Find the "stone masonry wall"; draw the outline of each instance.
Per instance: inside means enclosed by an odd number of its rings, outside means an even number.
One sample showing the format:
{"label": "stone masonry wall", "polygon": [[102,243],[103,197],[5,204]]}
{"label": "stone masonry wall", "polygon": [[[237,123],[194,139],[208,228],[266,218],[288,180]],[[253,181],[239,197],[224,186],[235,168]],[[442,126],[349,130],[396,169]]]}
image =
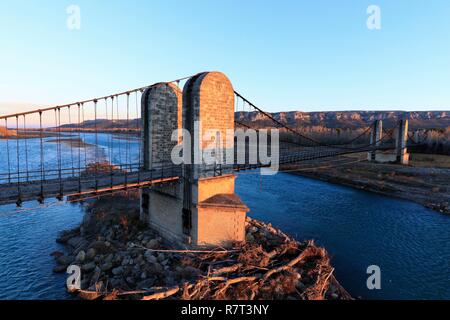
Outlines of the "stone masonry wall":
{"label": "stone masonry wall", "polygon": [[182,115],[182,95],[180,90],[175,84],[169,83],[161,83],[150,87],[145,91],[142,97],[142,113],[144,126],[143,135],[143,147],[144,163],[145,169],[149,169],[160,166],[164,163],[171,164],[171,155],[172,149],[182,140],[175,141],[171,141],[171,137],[174,130],[181,128]]}
{"label": "stone masonry wall", "polygon": [[[208,146],[214,148],[217,143],[215,133],[219,132],[221,140],[219,144],[225,155],[225,149],[234,149],[234,139],[227,139],[227,133],[234,132],[234,90],[230,81],[223,73],[217,72],[206,72],[198,75],[192,78],[187,82],[183,91],[183,121],[184,127],[194,133],[194,124],[197,120],[201,122],[200,150],[205,150]],[[202,175],[202,169],[205,171],[206,166],[197,166],[193,166],[193,176],[197,178]],[[203,136],[209,131],[214,134],[209,140],[203,140]]]}

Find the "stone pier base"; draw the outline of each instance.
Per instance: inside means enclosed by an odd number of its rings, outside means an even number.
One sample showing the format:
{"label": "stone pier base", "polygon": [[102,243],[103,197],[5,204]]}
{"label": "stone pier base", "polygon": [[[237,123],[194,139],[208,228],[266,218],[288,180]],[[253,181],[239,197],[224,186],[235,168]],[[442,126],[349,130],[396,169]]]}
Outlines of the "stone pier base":
{"label": "stone pier base", "polygon": [[168,241],[182,245],[198,247],[228,247],[233,243],[245,240],[245,226],[246,214],[249,210],[242,202],[238,196],[234,194],[235,175],[224,176],[201,179],[193,191],[198,196],[199,202],[192,205],[189,226],[183,217],[183,202],[182,183],[177,183],[155,188],[142,190],[141,199],[141,221],[146,223]]}

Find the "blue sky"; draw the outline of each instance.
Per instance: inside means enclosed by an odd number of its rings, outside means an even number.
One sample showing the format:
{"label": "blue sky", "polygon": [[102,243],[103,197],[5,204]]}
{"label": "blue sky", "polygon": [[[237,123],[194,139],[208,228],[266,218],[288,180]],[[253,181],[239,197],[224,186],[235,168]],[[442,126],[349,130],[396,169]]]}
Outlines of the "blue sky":
{"label": "blue sky", "polygon": [[[161,81],[166,81],[208,70],[222,71],[230,77],[236,90],[258,105],[270,111],[302,110],[306,111],[364,109],[450,110],[450,2],[446,0],[421,1],[417,0],[374,1],[354,0],[266,1],[202,0],[180,1],[135,0],[125,1],[82,0],[64,1],[47,0],[33,1],[17,0],[11,1],[1,0],[0,5],[0,114],[37,106],[60,104],[108,94]],[[70,31],[66,25],[66,8],[73,3],[81,8],[81,31]],[[381,8],[381,30],[370,30],[366,27],[367,7],[373,3]]]}

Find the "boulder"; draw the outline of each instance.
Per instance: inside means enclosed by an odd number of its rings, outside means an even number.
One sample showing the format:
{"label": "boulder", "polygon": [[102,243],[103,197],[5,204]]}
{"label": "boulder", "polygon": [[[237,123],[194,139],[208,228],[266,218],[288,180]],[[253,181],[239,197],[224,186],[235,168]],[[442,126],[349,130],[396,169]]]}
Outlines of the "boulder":
{"label": "boulder", "polygon": [[249,230],[251,234],[256,233],[260,230],[256,227],[256,226],[252,226],[252,228],[251,226]]}
{"label": "boulder", "polygon": [[150,249],[157,249],[159,247],[159,243],[158,239],[152,239],[147,242],[146,247]]}
{"label": "boulder", "polygon": [[54,267],[53,270],[54,273],[61,273],[66,272],[67,268],[65,265],[61,265]]}
{"label": "boulder", "polygon": [[139,289],[143,290],[152,288],[154,286],[155,280],[153,278],[149,278],[149,279],[144,280],[138,283],[137,285],[137,289]]}
{"label": "boulder", "polygon": [[112,263],[114,256],[113,254],[109,254],[104,260],[105,263]]}
{"label": "boulder", "polygon": [[147,251],[145,254],[145,258],[147,262],[153,264],[157,262],[157,258],[153,255],[152,256],[151,252]]}
{"label": "boulder", "polygon": [[90,248],[86,253],[86,259],[89,260],[93,260],[95,258],[96,254],[96,250],[94,248]]}
{"label": "boulder", "polygon": [[109,280],[110,284],[112,288],[117,288],[121,287],[121,279],[113,278]]}
{"label": "boulder", "polygon": [[167,259],[163,261],[162,260],[161,265],[166,266],[169,264],[169,260]]}
{"label": "boulder", "polygon": [[158,254],[157,260],[160,262],[164,261],[165,259],[166,261],[166,255],[165,257],[164,253],[161,252],[159,253]]}
{"label": "boulder", "polygon": [[85,261],[86,256],[85,251],[81,250],[77,255],[75,260],[78,262],[82,262],[81,263]]}
{"label": "boulder", "polygon": [[120,266],[121,267],[117,267],[113,269],[112,268],[112,273],[117,276],[122,274],[124,270],[124,268]]}
{"label": "boulder", "polygon": [[87,263],[83,265],[82,264],[81,270],[84,272],[89,272],[93,271],[96,267],[96,266],[95,262],[90,262],[88,263]]}
{"label": "boulder", "polygon": [[67,240],[67,244],[72,247],[75,248],[77,248],[81,243],[84,239],[83,238],[79,236],[74,236],[76,237],[73,237]]}
{"label": "boulder", "polygon": [[71,264],[75,261],[75,257],[70,255],[68,256],[64,255],[57,258],[57,263],[61,265],[66,266],[66,267]]}
{"label": "boulder", "polygon": [[110,262],[107,262],[103,263],[100,267],[101,270],[105,272],[106,272],[112,269],[113,267],[112,263]]}
{"label": "boulder", "polygon": [[130,286],[134,286],[135,284],[136,283],[134,278],[132,277],[128,277],[127,276],[126,281]]}
{"label": "boulder", "polygon": [[191,266],[186,266],[184,269],[185,274],[187,274],[191,276],[195,276],[201,273],[198,269]]}
{"label": "boulder", "polygon": [[174,276],[170,275],[166,277],[165,282],[166,286],[172,287],[173,286],[177,285],[177,281],[175,280]]}
{"label": "boulder", "polygon": [[97,240],[99,241],[94,241],[89,245],[89,249],[93,248],[96,252],[97,253],[102,253],[100,254],[108,253],[110,250],[110,246],[108,242]]}
{"label": "boulder", "polygon": [[78,244],[73,252],[74,255],[76,255],[82,250],[86,252],[86,251],[88,248],[89,242],[83,238],[82,239]]}
{"label": "boulder", "polygon": [[252,235],[254,234],[248,233],[246,235],[246,242],[251,243],[253,243],[255,240],[254,236]]}
{"label": "boulder", "polygon": [[154,263],[148,267],[148,269],[151,273],[156,274],[160,274],[164,272],[164,268],[158,263],[156,263],[158,262]]}
{"label": "boulder", "polygon": [[120,264],[121,264],[122,260],[122,256],[119,254],[115,254],[113,259],[113,263],[117,265]]}
{"label": "boulder", "polygon": [[69,239],[79,235],[80,233],[80,232],[79,228],[75,228],[77,229],[63,231],[60,233],[59,234],[56,240],[56,242],[66,244]]}

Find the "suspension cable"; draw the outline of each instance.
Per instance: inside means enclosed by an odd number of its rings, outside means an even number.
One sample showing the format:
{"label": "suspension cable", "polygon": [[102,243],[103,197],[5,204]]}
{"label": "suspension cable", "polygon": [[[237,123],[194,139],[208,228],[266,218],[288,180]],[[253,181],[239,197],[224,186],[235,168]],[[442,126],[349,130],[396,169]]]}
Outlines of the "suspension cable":
{"label": "suspension cable", "polygon": [[129,133],[130,135],[129,128],[129,113],[130,109],[129,104],[129,97],[130,97],[129,93],[127,93],[126,110],[127,113],[126,118],[126,128],[125,133],[126,149],[125,154],[126,152],[125,159],[125,186],[129,185],[128,184],[128,172],[129,168],[128,166],[130,161],[129,158]]}
{"label": "suspension cable", "polygon": [[[74,159],[73,150],[74,144],[71,136],[70,138],[70,151],[71,155],[72,173],[72,177],[75,177],[75,172]],[[71,133],[72,136],[73,130],[71,127],[72,123],[71,118],[71,106],[69,106],[68,109],[68,115],[69,127],[70,125],[69,130]]]}
{"label": "suspension cable", "polygon": [[[86,134],[86,127],[85,116],[85,112],[84,103],[81,103],[82,118],[83,130],[83,139],[84,143],[87,143]],[[87,146],[85,146],[84,149],[84,168],[86,171],[88,163],[87,158]]]}
{"label": "suspension cable", "polygon": [[[122,170],[122,166],[123,162],[122,159],[121,142],[122,142],[120,136],[118,139],[118,144],[119,162],[119,166]],[[117,121],[119,125],[119,129],[120,127],[120,121],[119,104],[119,97],[118,95],[116,100],[117,114]]]}
{"label": "suspension cable", "polygon": [[5,122],[6,140],[7,154],[8,172],[8,183],[11,183],[11,163],[10,159],[9,142],[9,137],[8,122],[8,118],[5,118]]}
{"label": "suspension cable", "polygon": [[[24,136],[25,148],[25,153],[26,171],[26,181],[29,182],[29,170],[28,153],[28,137]],[[25,135],[26,129],[26,117],[24,114],[23,118],[23,122],[24,134]]]}
{"label": "suspension cable", "polygon": [[79,145],[78,146],[78,187],[80,194],[81,192],[81,148],[83,145],[85,149],[86,148],[85,144],[86,142],[81,139],[81,109],[81,105],[79,102],[77,105],[77,111],[78,137],[78,141]]}
{"label": "suspension cable", "polygon": [[[139,116],[138,97],[138,92],[136,92],[135,95],[136,116],[136,126],[138,137],[138,183],[140,183],[141,179],[140,175],[141,169],[141,152],[142,145],[141,147],[142,140],[141,136],[139,134],[140,127],[139,122]],[[179,81],[178,80],[177,85],[179,85]]]}
{"label": "suspension cable", "polygon": [[112,96],[111,99],[111,112],[112,126],[112,130],[110,134],[111,139],[110,152],[110,183],[111,189],[113,186],[113,176],[114,156],[114,96]]}
{"label": "suspension cable", "polygon": [[20,117],[16,116],[16,147],[17,167],[17,188],[18,198],[16,203],[18,207],[20,207],[22,202],[21,195],[21,189],[20,182],[21,184],[20,177],[20,147],[19,142],[20,138],[19,135],[19,118]]}
{"label": "suspension cable", "polygon": [[98,147],[99,149],[98,143],[98,139],[97,120],[97,105],[98,101],[96,100],[94,100],[95,119],[94,121],[95,141],[95,160],[94,164],[95,178],[95,189],[97,192],[98,188],[98,165],[99,167],[98,158]]}
{"label": "suspension cable", "polygon": [[312,138],[306,136],[294,129],[293,129],[277,120],[271,115],[268,113],[257,107],[237,92],[233,92],[245,103],[252,107],[256,110],[261,113],[268,118],[278,125],[284,128],[288,131],[294,133],[294,134],[299,136],[302,138],[307,140],[320,146],[332,147],[337,148],[342,148],[346,149],[343,147],[335,146],[324,143],[323,143]]}
{"label": "suspension cable", "polygon": [[61,201],[63,200],[63,191],[62,170],[62,156],[61,135],[61,117],[60,108],[56,108],[58,109],[55,109],[55,116],[57,120],[56,123],[57,132],[58,136],[57,148],[58,160],[58,167],[59,187],[59,194],[56,198]]}
{"label": "suspension cable", "polygon": [[40,170],[41,176],[40,191],[40,195],[38,199],[38,202],[42,204],[44,201],[44,183],[45,179],[44,164],[44,160],[43,139],[43,134],[42,115],[42,111],[39,111],[39,115],[40,141]]}

